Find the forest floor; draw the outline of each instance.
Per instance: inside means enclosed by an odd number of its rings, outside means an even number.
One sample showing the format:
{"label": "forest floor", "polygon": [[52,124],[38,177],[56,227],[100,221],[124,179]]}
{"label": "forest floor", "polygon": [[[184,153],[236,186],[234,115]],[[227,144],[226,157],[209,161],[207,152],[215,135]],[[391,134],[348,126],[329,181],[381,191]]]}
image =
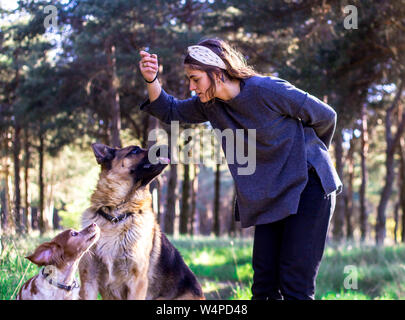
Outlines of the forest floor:
{"label": "forest floor", "polygon": [[[405,299],[405,245],[399,245],[380,247],[360,245],[349,243],[335,244],[329,243],[326,248],[317,281],[316,299],[335,300],[358,300]],[[252,239],[248,238],[243,239],[204,237],[189,237],[169,238],[179,250],[187,263],[200,281],[207,299],[212,300],[220,299],[225,300],[234,299],[239,300],[250,299],[253,273],[251,265]],[[31,235],[19,238],[6,236],[1,237],[0,260],[0,300],[14,299],[20,288],[27,280],[38,272],[38,267],[23,258],[34,250],[37,245],[52,238],[54,234],[50,234],[42,238],[35,232]]]}

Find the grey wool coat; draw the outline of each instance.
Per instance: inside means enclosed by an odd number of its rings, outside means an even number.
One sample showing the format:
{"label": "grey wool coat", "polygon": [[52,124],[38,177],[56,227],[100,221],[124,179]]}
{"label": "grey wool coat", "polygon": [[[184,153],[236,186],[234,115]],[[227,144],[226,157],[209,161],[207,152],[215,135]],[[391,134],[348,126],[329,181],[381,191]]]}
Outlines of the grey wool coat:
{"label": "grey wool coat", "polygon": [[[236,161],[227,164],[235,182],[236,192],[235,215],[243,227],[269,223],[280,220],[297,212],[300,196],[306,185],[308,178],[308,166],[313,166],[321,180],[325,197],[338,194],[343,188],[328,152],[336,125],[336,112],[328,105],[308,93],[297,88],[285,80],[275,77],[254,76],[241,81],[241,91],[236,97],[226,101],[216,99],[213,104],[202,103],[197,96],[184,100],[179,100],[168,94],[162,89],[160,96],[152,103],[148,100],[141,105],[140,109],[169,124],[173,120],[185,123],[200,123],[209,121],[214,129],[224,130],[225,129],[256,129],[256,167],[253,174],[245,175],[238,174],[240,165]],[[224,153],[227,147],[224,138],[221,142]],[[246,145],[248,140],[246,133],[245,140]]]}

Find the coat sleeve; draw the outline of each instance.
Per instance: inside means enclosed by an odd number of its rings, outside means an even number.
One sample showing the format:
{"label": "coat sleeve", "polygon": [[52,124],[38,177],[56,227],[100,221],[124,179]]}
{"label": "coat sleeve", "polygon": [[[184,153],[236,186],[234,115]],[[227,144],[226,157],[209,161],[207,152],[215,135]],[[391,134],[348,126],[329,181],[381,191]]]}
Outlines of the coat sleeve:
{"label": "coat sleeve", "polygon": [[297,88],[285,80],[275,78],[278,79],[260,86],[260,94],[265,103],[272,109],[281,114],[302,120],[304,126],[312,127],[322,142],[329,148],[331,143],[336,126],[337,115],[333,108],[310,94]]}
{"label": "coat sleeve", "polygon": [[140,109],[156,117],[169,125],[171,121],[178,121],[184,123],[202,123],[208,121],[202,104],[197,97],[184,100],[179,100],[168,94],[162,89],[158,98],[151,103],[148,98],[140,107]]}

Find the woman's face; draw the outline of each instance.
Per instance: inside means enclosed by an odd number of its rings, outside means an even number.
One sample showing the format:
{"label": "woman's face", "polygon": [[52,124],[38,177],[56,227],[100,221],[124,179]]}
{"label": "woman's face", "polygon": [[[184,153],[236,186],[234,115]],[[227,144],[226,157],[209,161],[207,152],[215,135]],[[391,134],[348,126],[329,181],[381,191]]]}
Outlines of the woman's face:
{"label": "woman's face", "polygon": [[207,89],[211,86],[211,82],[206,72],[200,70],[196,70],[192,69],[187,66],[185,66],[185,70],[188,78],[190,82],[189,85],[189,90],[191,91],[195,91],[199,98],[203,103],[207,102],[212,99],[207,92]]}

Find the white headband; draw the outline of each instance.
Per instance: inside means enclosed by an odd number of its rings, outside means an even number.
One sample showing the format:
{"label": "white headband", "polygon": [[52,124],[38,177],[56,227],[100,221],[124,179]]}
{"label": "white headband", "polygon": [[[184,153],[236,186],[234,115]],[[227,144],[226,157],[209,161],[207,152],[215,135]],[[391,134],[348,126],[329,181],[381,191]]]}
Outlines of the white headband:
{"label": "white headband", "polygon": [[193,45],[195,46],[190,46],[187,48],[188,52],[189,55],[196,60],[204,64],[218,67],[222,69],[226,70],[226,66],[224,62],[220,57],[207,47],[198,45]]}

